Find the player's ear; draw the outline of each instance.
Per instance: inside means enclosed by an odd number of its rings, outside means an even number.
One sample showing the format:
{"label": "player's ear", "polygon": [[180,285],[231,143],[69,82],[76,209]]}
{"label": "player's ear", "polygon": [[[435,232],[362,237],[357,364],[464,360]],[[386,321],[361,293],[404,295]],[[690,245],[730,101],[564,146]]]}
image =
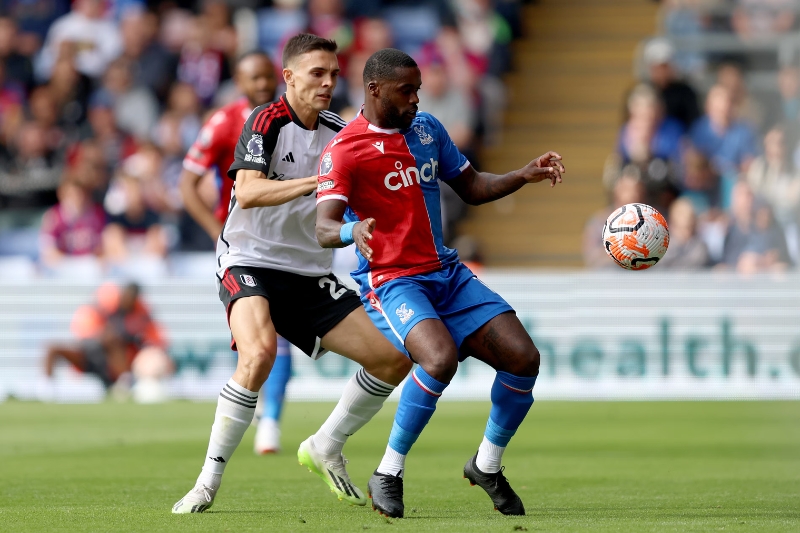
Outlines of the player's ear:
{"label": "player's ear", "polygon": [[367,89],[370,95],[374,97],[379,97],[380,95],[380,88],[377,82],[373,81],[372,81],[367,84]]}
{"label": "player's ear", "polygon": [[294,84],[293,75],[293,71],[292,70],[288,68],[284,68],[282,71],[283,77],[285,82],[287,86],[293,86]]}

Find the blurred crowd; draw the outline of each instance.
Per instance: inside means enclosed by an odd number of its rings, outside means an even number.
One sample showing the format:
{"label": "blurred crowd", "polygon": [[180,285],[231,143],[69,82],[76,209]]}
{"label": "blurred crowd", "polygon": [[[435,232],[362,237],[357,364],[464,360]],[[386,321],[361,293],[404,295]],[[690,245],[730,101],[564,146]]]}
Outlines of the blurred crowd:
{"label": "blurred crowd", "polygon": [[[635,201],[651,204],[667,217],[672,242],[659,268],[688,269],[712,268],[747,273],[783,270],[800,266],[800,47],[785,38],[797,35],[800,19],[796,0],[663,0],[661,22],[665,35],[648,40],[641,50],[642,78],[625,96],[624,114],[615,152],[608,158],[603,177],[612,208]],[[598,237],[605,218],[599,215],[588,223],[584,240],[584,259],[589,268],[610,267]]]}
{"label": "blurred crowd", "polygon": [[[506,93],[500,78],[510,67],[510,43],[520,32],[519,0],[258,0],[3,0],[0,16],[0,256],[26,257],[36,262],[36,273],[59,276],[121,274],[138,278],[168,273],[170,257],[185,252],[213,250],[212,240],[184,211],[179,186],[182,161],[212,111],[239,98],[232,74],[239,55],[258,48],[272,56],[279,81],[281,47],[291,36],[305,31],[337,40],[342,76],[331,109],[349,120],[364,102],[361,75],[364,63],[375,50],[390,46],[404,49],[416,59],[424,72],[420,108],[435,114],[442,121],[461,150],[474,160],[477,146],[496,140]],[[443,200],[448,228],[463,215],[463,204],[447,195]],[[206,176],[203,197],[213,208],[221,175],[218,170]]]}

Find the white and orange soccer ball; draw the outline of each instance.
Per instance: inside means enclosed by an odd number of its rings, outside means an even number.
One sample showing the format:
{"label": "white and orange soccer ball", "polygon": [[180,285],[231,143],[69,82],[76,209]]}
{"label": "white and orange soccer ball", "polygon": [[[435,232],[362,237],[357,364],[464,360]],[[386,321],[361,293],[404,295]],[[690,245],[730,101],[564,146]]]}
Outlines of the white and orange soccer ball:
{"label": "white and orange soccer ball", "polygon": [[621,267],[630,270],[644,270],[656,264],[665,254],[669,245],[669,232],[666,220],[656,209],[648,205],[639,203],[631,203],[617,209],[608,217],[603,229],[603,245],[608,255]]}

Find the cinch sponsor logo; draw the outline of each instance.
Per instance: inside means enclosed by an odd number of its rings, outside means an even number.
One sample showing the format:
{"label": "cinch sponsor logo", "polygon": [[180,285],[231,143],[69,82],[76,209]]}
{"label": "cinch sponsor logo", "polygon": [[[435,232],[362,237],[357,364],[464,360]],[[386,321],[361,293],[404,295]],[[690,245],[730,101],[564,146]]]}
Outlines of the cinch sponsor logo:
{"label": "cinch sponsor logo", "polygon": [[416,182],[418,184],[422,181],[428,182],[436,179],[439,162],[431,157],[430,163],[426,163],[419,169],[415,167],[408,167],[404,169],[400,161],[395,161],[395,167],[398,172],[391,172],[386,175],[384,179],[385,186],[390,190],[395,191],[403,187],[408,187],[412,185]]}

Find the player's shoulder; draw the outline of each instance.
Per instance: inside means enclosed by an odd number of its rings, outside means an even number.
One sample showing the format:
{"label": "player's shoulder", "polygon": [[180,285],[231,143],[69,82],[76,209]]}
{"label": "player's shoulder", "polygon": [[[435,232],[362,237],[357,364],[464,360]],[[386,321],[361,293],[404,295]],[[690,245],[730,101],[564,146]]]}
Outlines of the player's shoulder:
{"label": "player's shoulder", "polygon": [[247,120],[251,127],[255,131],[259,131],[263,133],[275,128],[279,129],[292,121],[291,112],[282,97],[274,101],[257,107],[252,112]]}
{"label": "player's shoulder", "polygon": [[427,112],[420,111],[416,115],[412,124],[412,128],[420,126],[424,127],[437,128],[441,125],[440,121],[433,115]]}
{"label": "player's shoulder", "polygon": [[319,120],[320,124],[335,132],[339,132],[347,126],[347,122],[341,117],[337,114],[333,112],[326,110],[322,110],[319,115]]}

